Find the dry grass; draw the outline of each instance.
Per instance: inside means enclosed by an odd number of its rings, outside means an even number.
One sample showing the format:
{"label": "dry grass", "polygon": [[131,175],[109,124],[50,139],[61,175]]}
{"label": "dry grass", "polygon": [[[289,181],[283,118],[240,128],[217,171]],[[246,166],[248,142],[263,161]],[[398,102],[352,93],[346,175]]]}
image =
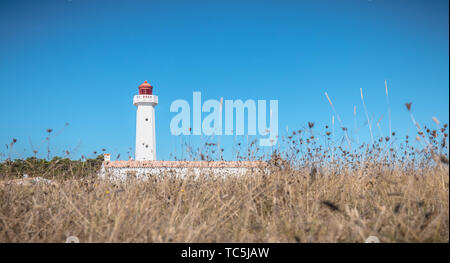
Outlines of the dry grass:
{"label": "dry grass", "polygon": [[313,172],[309,170],[273,170],[271,175],[255,174],[251,176],[220,178],[208,176],[197,179],[188,176],[184,179],[164,178],[115,184],[94,178],[81,180],[62,180],[56,185],[41,183],[27,186],[11,184],[0,188],[0,242],[64,242],[67,236],[76,235],[83,242],[362,242],[370,235],[376,235],[384,242],[449,242],[449,185],[448,166],[439,165],[429,170],[403,172],[393,171],[367,170],[335,174],[331,171]]}
{"label": "dry grass", "polygon": [[[449,242],[449,201],[448,124],[441,125],[435,117],[436,130],[418,125],[411,111],[411,104],[405,104],[417,129],[417,136],[412,139],[407,136],[402,144],[394,133],[374,140],[374,144],[362,144],[356,148],[351,143],[347,131],[340,119],[341,138],[334,137],[334,125],[319,132],[312,121],[306,128],[279,139],[280,145],[267,157],[255,142],[237,143],[235,160],[269,160],[271,174],[255,173],[240,177],[234,176],[223,178],[208,173],[196,179],[190,176],[176,178],[163,174],[145,181],[112,182],[95,177],[101,162],[100,158],[78,161],[56,158],[51,161],[33,158],[13,161],[9,158],[0,164],[0,223],[0,242],[64,242],[68,236],[77,236],[81,242],[364,242],[368,236],[375,235],[383,242]],[[189,145],[184,146],[190,159],[219,160],[223,158],[220,143],[208,142],[197,150]],[[21,185],[10,179],[21,178],[24,173],[53,180],[51,184],[41,178],[34,183],[29,179]],[[13,139],[8,150],[13,148],[17,139]]]}

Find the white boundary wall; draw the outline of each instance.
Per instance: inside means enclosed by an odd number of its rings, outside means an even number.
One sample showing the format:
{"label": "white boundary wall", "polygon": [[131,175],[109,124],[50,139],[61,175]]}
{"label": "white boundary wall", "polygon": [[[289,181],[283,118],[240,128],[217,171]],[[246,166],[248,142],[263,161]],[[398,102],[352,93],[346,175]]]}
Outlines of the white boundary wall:
{"label": "white boundary wall", "polygon": [[161,167],[130,168],[116,167],[111,167],[105,168],[103,165],[98,177],[104,179],[121,180],[125,180],[128,178],[141,178],[143,179],[155,176],[167,176],[184,177],[188,175],[198,176],[202,175],[207,176],[242,176],[247,174],[249,175],[257,173],[262,173],[269,174],[269,169],[265,168],[242,168],[238,167],[214,168],[195,167],[183,168]]}

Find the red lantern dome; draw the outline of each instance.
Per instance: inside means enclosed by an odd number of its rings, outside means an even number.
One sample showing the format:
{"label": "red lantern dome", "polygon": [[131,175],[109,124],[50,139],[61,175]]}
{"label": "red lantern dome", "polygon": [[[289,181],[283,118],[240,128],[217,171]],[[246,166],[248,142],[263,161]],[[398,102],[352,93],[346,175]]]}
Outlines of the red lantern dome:
{"label": "red lantern dome", "polygon": [[150,85],[147,81],[146,79],[139,87],[139,95],[152,95],[152,92],[153,86]]}

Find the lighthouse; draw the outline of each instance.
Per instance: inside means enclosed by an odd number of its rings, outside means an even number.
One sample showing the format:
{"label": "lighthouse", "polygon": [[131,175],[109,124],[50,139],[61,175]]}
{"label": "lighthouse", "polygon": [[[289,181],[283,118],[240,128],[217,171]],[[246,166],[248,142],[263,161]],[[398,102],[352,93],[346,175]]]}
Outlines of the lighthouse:
{"label": "lighthouse", "polygon": [[139,87],[139,94],[134,96],[133,100],[133,104],[137,107],[136,118],[136,137],[135,156],[135,160],[139,161],[156,160],[156,148],[155,125],[155,107],[158,103],[158,97],[153,94],[153,87],[145,80]]}
{"label": "lighthouse", "polygon": [[164,161],[156,161],[156,154],[155,119],[155,107],[158,103],[158,97],[153,94],[153,87],[145,80],[139,87],[139,94],[133,97],[133,104],[137,107],[136,116],[136,135],[135,160],[111,160],[111,155],[107,153],[104,154],[104,160],[99,175],[102,178],[120,179],[124,180],[130,177],[135,178],[144,178],[149,175],[166,175],[185,176],[188,174],[193,174],[198,175],[202,174],[223,176],[240,175],[252,175],[256,172],[260,172],[266,174],[270,173],[268,163],[261,161],[172,161],[168,160]]}

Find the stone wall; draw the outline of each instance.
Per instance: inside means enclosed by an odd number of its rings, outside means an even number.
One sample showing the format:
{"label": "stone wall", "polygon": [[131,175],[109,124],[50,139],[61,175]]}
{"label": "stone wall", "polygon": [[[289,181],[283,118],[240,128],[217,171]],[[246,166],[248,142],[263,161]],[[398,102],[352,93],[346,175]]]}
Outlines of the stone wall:
{"label": "stone wall", "polygon": [[208,162],[204,161],[111,161],[105,161],[102,166],[99,176],[105,179],[118,179],[123,180],[129,178],[146,178],[154,176],[170,176],[183,177],[187,175],[192,175],[197,176],[201,175],[208,176],[240,176],[248,174],[260,173],[262,172],[267,174],[269,171],[265,162],[237,162],[215,161]]}

